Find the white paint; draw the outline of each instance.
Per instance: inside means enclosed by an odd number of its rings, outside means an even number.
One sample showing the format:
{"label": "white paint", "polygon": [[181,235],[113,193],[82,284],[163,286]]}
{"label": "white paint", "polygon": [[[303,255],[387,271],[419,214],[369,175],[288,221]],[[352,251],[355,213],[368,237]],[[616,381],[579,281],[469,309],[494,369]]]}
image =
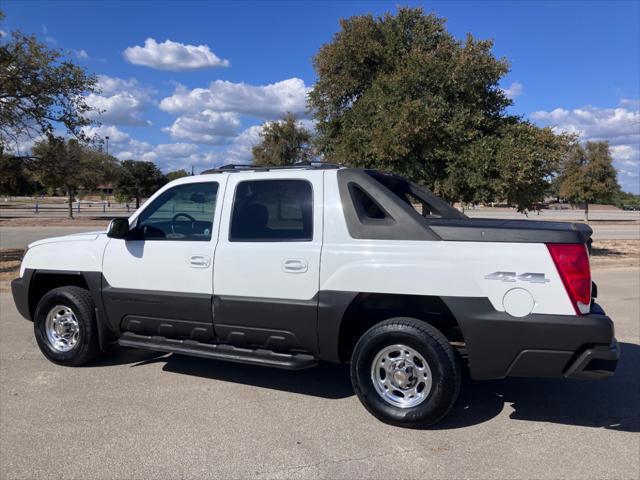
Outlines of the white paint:
{"label": "white paint", "polygon": [[530,292],[522,288],[513,288],[505,293],[503,300],[503,305],[505,312],[514,317],[523,317],[529,315],[533,310],[535,303],[534,299]]}
{"label": "white paint", "polygon": [[[102,272],[110,287],[132,289],[190,293],[213,294],[213,264],[211,260],[214,256],[224,193],[224,177],[220,178],[212,176],[194,176],[185,181],[172,183],[161,189],[144,204],[149,206],[155,198],[164,191],[179,184],[190,183],[214,182],[219,184],[210,241],[134,240],[110,239],[105,251]],[[141,210],[129,220],[132,225],[140,214]]]}
{"label": "white paint", "polygon": [[[101,271],[113,287],[299,300],[309,300],[320,290],[488,298],[496,310],[518,315],[530,304],[517,293],[506,295],[513,288],[526,288],[534,300],[530,313],[574,315],[574,310],[546,246],[539,243],[362,240],[350,238],[337,185],[337,170],[295,170],[223,173],[183,178],[170,183],[158,191],[129,219],[132,224],[147,205],[165,190],[179,184],[216,180],[220,186],[210,242],[166,241],[127,242],[108,238],[103,234],[82,234],[36,242],[24,257],[21,273],[25,268],[82,271]],[[313,240],[306,242],[229,242],[228,237],[233,198],[237,184],[246,179],[306,179],[312,184],[314,197]],[[544,273],[548,283],[508,282],[484,278],[495,271],[523,273]],[[283,265],[292,260],[306,264],[306,268],[293,271]],[[213,259],[208,265],[191,266],[193,256]]]}
{"label": "white paint", "polygon": [[[261,172],[246,172],[231,174],[227,184],[218,245],[215,258],[214,279],[216,295],[229,295],[300,300],[309,300],[317,294],[319,286],[320,258],[323,234],[323,171],[297,170],[286,170],[267,173]],[[229,238],[231,211],[236,188],[241,181],[264,179],[302,179],[310,182],[313,190],[313,241],[261,242],[230,242]],[[286,271],[283,267],[284,263],[295,260],[306,262],[306,271]]]}

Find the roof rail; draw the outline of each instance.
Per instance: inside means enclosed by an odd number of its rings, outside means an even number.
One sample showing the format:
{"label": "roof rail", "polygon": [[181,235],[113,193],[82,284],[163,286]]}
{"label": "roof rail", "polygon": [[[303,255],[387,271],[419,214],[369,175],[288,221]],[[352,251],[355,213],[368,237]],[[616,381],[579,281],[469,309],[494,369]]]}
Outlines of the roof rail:
{"label": "roof rail", "polygon": [[336,169],[343,168],[343,165],[314,161],[307,161],[303,162],[299,162],[291,165],[281,166],[260,166],[248,164],[229,164],[217,168],[205,170],[200,174],[210,174],[227,172],[250,171],[262,172],[276,170],[299,169]]}

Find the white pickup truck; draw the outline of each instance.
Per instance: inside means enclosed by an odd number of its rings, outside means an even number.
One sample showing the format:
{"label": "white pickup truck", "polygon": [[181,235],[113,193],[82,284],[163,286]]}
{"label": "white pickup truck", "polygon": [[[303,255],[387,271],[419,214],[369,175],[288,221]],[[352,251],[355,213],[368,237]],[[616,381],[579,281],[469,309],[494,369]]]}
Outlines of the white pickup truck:
{"label": "white pickup truck", "polygon": [[19,277],[11,285],[19,313],[33,321],[36,340],[45,356],[58,364],[75,366],[89,361],[112,344],[287,369],[313,367],[318,361],[350,362],[354,389],[364,406],[381,421],[407,427],[427,427],[445,416],[456,400],[461,385],[461,366],[468,366],[472,379],[493,379],[515,376],[601,378],[613,374],[620,354],[611,321],[595,302],[588,257],[591,230],[586,225],[534,221],[469,219],[436,196],[401,177],[380,172],[311,163],[287,168],[227,167],[176,180],[159,189],[130,219],[114,219],[107,232],[87,233],[32,242],[23,260]]}

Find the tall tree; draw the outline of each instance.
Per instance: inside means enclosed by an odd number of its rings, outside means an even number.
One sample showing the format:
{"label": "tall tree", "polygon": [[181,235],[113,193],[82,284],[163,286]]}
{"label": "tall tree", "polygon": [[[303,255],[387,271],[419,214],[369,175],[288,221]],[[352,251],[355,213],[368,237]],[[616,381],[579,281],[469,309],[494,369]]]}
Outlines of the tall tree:
{"label": "tall tree", "polygon": [[291,114],[286,114],[281,120],[277,121],[268,122],[264,124],[260,136],[262,141],[253,147],[252,151],[253,155],[253,164],[258,165],[281,166],[289,165],[310,159],[311,155],[311,133],[306,129],[298,124],[295,117]]}
{"label": "tall tree", "polygon": [[4,154],[0,146],[0,194],[7,195],[29,195],[35,192],[41,186],[33,179],[26,166],[26,162],[24,158],[16,157],[10,154]]}
{"label": "tall tree", "polygon": [[[536,148],[535,158],[549,152],[544,140],[550,133],[533,132],[536,128],[518,119],[507,115],[505,109],[511,103],[498,84],[509,70],[508,62],[492,55],[492,42],[475,39],[469,34],[463,42],[456,39],[446,30],[445,20],[432,14],[426,15],[418,8],[400,8],[395,16],[389,13],[377,19],[371,15],[352,17],[341,21],[341,29],[330,42],[322,46],[313,60],[318,79],[309,96],[309,103],[317,122],[317,147],[326,160],[362,167],[394,171],[429,187],[451,200],[475,201],[486,197],[499,187],[506,195],[517,200],[520,210],[531,206],[529,197],[505,190],[508,182],[496,183],[502,172],[499,166],[498,150]],[[549,171],[545,162],[538,162],[540,168],[519,178],[518,188],[521,192],[530,184],[534,190]]]}
{"label": "tall tree", "polygon": [[33,155],[30,159],[28,165],[35,178],[46,187],[53,190],[60,189],[66,193],[68,200],[68,210],[69,218],[73,218],[73,199],[81,189],[91,190],[99,184],[112,178],[117,164],[115,159],[86,145],[81,144],[78,140],[74,139],[67,140],[61,137],[50,136],[47,140],[43,140],[36,143],[32,150]]}
{"label": "tall tree", "polygon": [[[70,133],[77,136],[81,135],[81,128],[91,123],[86,114],[93,109],[86,103],[86,94],[97,92],[96,77],[88,74],[83,68],[64,58],[62,50],[51,49],[37,41],[35,37],[15,31],[0,43],[0,142],[8,147],[17,147],[18,141],[26,136],[52,136],[57,128],[61,126]],[[0,11],[0,21],[5,17]]]}
{"label": "tall tree", "polygon": [[180,169],[178,170],[173,171],[166,173],[166,177],[168,181],[172,181],[181,178],[188,176],[189,176],[189,173],[184,169]]}
{"label": "tall tree", "polygon": [[588,211],[590,203],[603,202],[611,202],[620,189],[617,179],[617,174],[613,164],[608,142],[587,142],[585,146],[575,145],[567,159],[560,177],[560,196],[574,203],[583,203],[585,207],[585,220],[588,221]]}
{"label": "tall tree", "polygon": [[120,173],[115,186],[118,195],[136,199],[136,209],[139,208],[141,198],[148,197],[159,188],[167,182],[166,178],[153,162],[146,161],[126,160],[121,163]]}

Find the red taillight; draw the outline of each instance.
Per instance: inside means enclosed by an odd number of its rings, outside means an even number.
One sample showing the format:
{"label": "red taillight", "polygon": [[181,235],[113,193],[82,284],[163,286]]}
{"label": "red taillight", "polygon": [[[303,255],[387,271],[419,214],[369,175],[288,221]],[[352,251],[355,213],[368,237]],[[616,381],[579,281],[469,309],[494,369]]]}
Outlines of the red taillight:
{"label": "red taillight", "polygon": [[589,261],[587,249],[584,244],[547,244],[548,249],[575,309],[577,314],[589,314],[591,301],[591,279]]}

